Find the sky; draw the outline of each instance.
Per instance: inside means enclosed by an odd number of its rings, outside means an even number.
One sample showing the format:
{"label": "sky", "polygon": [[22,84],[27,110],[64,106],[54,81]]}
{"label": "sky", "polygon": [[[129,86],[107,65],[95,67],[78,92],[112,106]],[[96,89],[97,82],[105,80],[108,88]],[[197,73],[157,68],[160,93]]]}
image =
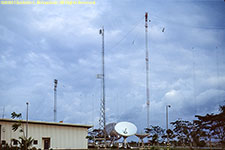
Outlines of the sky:
{"label": "sky", "polygon": [[12,112],[22,113],[24,120],[26,116],[26,102],[29,102],[29,120],[46,121],[52,122],[54,118],[54,79],[58,79],[57,94],[57,121],[64,121],[65,123],[86,124],[94,125],[94,129],[99,127],[101,88],[101,82],[96,76],[101,73],[101,50],[102,38],[98,31],[104,26],[105,42],[105,73],[106,107],[106,123],[125,121],[133,122],[140,132],[147,126],[146,91],[145,48],[145,26],[144,18],[145,12],[149,12],[149,22],[148,35],[149,53],[150,119],[150,125],[156,125],[166,128],[166,105],[172,105],[169,109],[169,122],[179,119],[192,121],[196,114],[203,115],[210,113],[218,113],[219,105],[224,105],[225,99],[225,2],[221,0],[97,0],[95,5],[0,5],[0,113],[0,117],[9,118]]}

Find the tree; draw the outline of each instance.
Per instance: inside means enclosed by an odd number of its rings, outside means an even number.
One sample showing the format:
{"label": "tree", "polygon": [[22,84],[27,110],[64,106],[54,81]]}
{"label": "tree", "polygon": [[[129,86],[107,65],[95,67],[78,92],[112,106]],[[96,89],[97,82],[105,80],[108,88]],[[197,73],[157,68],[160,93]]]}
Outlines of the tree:
{"label": "tree", "polygon": [[159,126],[151,126],[150,128],[146,128],[145,131],[145,132],[149,134],[148,138],[151,138],[151,140],[150,140],[153,145],[158,144],[160,144],[158,143],[163,141],[162,135],[163,137],[165,130]]}
{"label": "tree", "polygon": [[219,109],[220,113],[218,114],[207,114],[204,116],[197,115],[194,117],[196,117],[199,119],[194,121],[198,126],[198,127],[203,129],[205,133],[205,137],[207,137],[210,147],[211,145],[211,139],[213,139],[218,140],[218,141],[224,149],[225,145],[225,105],[222,106],[221,105]]}
{"label": "tree", "polygon": [[88,132],[88,136],[86,138],[90,141],[92,141],[94,147],[95,146],[101,146],[99,144],[103,142],[104,138],[104,131],[101,129],[92,129],[92,130]]}
{"label": "tree", "polygon": [[19,132],[23,133],[23,136],[25,136],[24,131],[24,129],[22,125],[22,119],[21,121],[22,117],[22,114],[20,113],[18,114],[14,112],[12,113],[11,114],[11,118],[14,119],[19,119],[17,122],[12,125],[12,129],[15,133],[19,128]]}
{"label": "tree", "polygon": [[20,146],[18,146],[22,149],[20,150],[25,150],[29,149],[32,145],[34,140],[32,137],[26,138],[25,136],[21,136],[20,138],[19,136],[19,140],[15,139],[13,139],[13,140],[18,142]]}
{"label": "tree", "polygon": [[220,109],[220,113],[215,115],[214,114],[214,118],[212,118],[212,121],[215,123],[212,126],[213,130],[213,134],[216,140],[217,138],[221,144],[224,149],[225,147],[225,104],[224,106],[220,106],[219,111]]}
{"label": "tree", "polygon": [[14,112],[12,113],[11,114],[11,118],[13,119],[18,118],[16,119],[21,119],[17,121],[17,122],[12,125],[12,129],[15,133],[19,128],[19,132],[23,133],[23,136],[20,136],[18,140],[16,139],[11,139],[17,141],[19,143],[20,147],[21,150],[25,150],[29,149],[32,145],[34,140],[32,137],[25,137],[24,129],[22,125],[22,119],[21,121],[22,116],[21,113],[18,114]]}
{"label": "tree", "polygon": [[166,132],[168,136],[168,137],[170,140],[170,141],[174,139],[175,137],[175,136],[172,130],[170,129],[169,128]]}
{"label": "tree", "polygon": [[193,147],[194,146],[202,147],[206,145],[204,140],[201,138],[205,138],[206,137],[206,133],[203,129],[203,128],[198,126],[200,125],[194,121],[193,121],[192,125],[192,129],[190,135],[191,135]]}
{"label": "tree", "polygon": [[190,146],[192,146],[191,143],[192,143],[191,140],[191,135],[192,123],[190,121],[178,120],[174,122],[171,122],[171,123],[174,127],[173,131],[174,131],[176,138],[177,136],[178,142],[179,144],[183,146],[187,146],[190,142]]}

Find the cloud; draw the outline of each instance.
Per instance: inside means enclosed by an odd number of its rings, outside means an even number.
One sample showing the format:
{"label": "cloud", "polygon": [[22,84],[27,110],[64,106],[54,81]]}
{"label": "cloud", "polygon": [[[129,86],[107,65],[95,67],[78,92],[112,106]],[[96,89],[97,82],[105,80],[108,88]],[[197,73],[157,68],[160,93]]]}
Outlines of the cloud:
{"label": "cloud", "polygon": [[[94,6],[75,5],[71,6],[49,6],[9,7],[1,6],[0,14],[7,16],[0,20],[0,93],[1,99],[0,106],[5,108],[5,114],[8,119],[12,111],[25,113],[26,101],[30,101],[30,120],[53,121],[53,80],[58,79],[59,83],[57,89],[58,99],[57,104],[58,120],[71,123],[93,124],[98,127],[101,91],[101,81],[96,79],[96,75],[101,73],[101,37],[98,30],[104,25],[105,33],[105,57],[106,89],[106,122],[129,121],[134,123],[142,130],[146,125],[146,117],[145,48],[145,39],[144,16],[145,11],[149,11],[149,49],[150,71],[150,124],[165,127],[165,107],[168,103],[172,106],[169,110],[170,122],[180,118],[189,120],[193,119],[195,114],[216,113],[219,105],[223,104],[225,91],[224,68],[224,30],[220,28],[224,26],[224,6],[219,2],[212,2],[208,3],[188,1],[153,1],[149,2],[143,1],[110,1],[98,0]],[[161,32],[164,27],[166,32]]]}

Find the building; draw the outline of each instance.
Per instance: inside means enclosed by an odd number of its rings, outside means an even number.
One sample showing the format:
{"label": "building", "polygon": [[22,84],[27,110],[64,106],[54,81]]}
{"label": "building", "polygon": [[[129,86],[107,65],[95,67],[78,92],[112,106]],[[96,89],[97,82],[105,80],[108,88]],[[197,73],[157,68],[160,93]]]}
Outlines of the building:
{"label": "building", "polygon": [[[88,134],[88,129],[92,127],[93,126],[87,125],[70,124],[62,123],[45,122],[33,121],[28,121],[28,137],[31,137],[30,136],[34,139],[33,146],[37,148],[38,149],[87,149],[88,143],[88,139],[87,141],[86,137]],[[18,130],[14,132],[12,129],[12,125],[19,122],[17,121],[19,120],[5,119],[0,119],[0,141],[2,145],[7,144],[14,146],[17,146],[18,143],[11,139],[17,139],[25,133],[18,131]],[[22,125],[21,126],[24,130],[24,132],[26,132],[26,121],[21,121]]]}

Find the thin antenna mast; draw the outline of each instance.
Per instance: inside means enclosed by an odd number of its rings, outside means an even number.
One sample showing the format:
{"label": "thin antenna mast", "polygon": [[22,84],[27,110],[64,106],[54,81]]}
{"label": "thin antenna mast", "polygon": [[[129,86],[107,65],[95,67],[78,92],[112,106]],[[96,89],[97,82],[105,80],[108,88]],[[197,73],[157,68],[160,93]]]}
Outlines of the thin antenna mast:
{"label": "thin antenna mast", "polygon": [[148,14],[146,11],[145,16],[145,36],[146,52],[146,94],[147,102],[146,100],[147,110],[147,125],[148,129],[150,127],[149,118],[150,101],[149,98],[149,58],[148,54],[149,56],[148,51]]}
{"label": "thin antenna mast", "polygon": [[29,103],[27,101],[26,103],[27,107],[26,118],[26,138],[28,138],[28,107]]}
{"label": "thin antenna mast", "polygon": [[54,79],[54,122],[58,121],[57,120],[57,109],[56,111],[57,107],[57,86],[58,80],[56,79]]}
{"label": "thin antenna mast", "polygon": [[3,110],[2,119],[4,119],[5,111],[5,107],[4,105]]}
{"label": "thin antenna mast", "polygon": [[[102,97],[100,107],[100,112],[99,127],[101,129],[104,131],[105,130],[106,123],[105,112],[105,75],[104,60],[104,28],[103,26],[101,30],[100,28],[99,34],[103,35],[102,36]],[[104,132],[104,137],[105,143],[106,145],[106,133]]]}
{"label": "thin antenna mast", "polygon": [[102,35],[102,73],[100,77],[99,76],[99,75],[97,76],[102,79],[102,95],[100,109],[100,115],[99,126],[101,129],[105,129],[104,128],[106,124],[105,117],[105,80],[104,65],[104,26],[102,29],[101,28],[99,33]]}

